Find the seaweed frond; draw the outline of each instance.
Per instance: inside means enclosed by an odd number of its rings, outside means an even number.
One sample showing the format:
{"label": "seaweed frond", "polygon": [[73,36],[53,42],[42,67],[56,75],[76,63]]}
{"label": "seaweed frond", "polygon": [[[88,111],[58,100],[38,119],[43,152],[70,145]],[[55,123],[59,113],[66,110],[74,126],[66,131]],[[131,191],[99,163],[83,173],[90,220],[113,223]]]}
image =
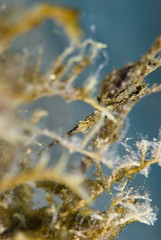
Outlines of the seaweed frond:
{"label": "seaweed frond", "polygon": [[[147,95],[161,90],[161,85],[154,85],[150,88],[144,78],[161,66],[160,54],[161,50],[161,37],[157,38],[148,52],[139,60],[109,74],[101,83],[99,93],[97,97],[93,90],[98,82],[98,74],[87,77],[81,86],[77,86],[76,78],[95,61],[100,51],[105,49],[107,45],[88,39],[79,44],[82,31],[78,21],[79,12],[74,9],[44,4],[38,4],[32,9],[25,9],[19,16],[15,16],[14,8],[9,7],[0,11],[0,105],[0,217],[0,238],[8,240],[39,240],[46,239],[61,240],[65,239],[90,240],[106,239],[114,240],[125,227],[135,221],[151,225],[157,220],[157,209],[150,206],[151,199],[148,194],[139,192],[139,190],[130,187],[130,181],[136,174],[140,173],[148,177],[150,166],[157,163],[161,167],[161,145],[160,138],[150,142],[144,139],[137,142],[133,148],[127,145],[127,140],[121,143],[125,148],[126,154],[117,161],[115,153],[113,158],[109,157],[109,147],[122,137],[121,131],[126,117],[138,100]],[[61,24],[72,43],[63,52],[51,65],[45,72],[41,71],[41,62],[42,54],[37,54],[36,59],[31,61],[31,53],[15,52],[10,46],[22,35],[32,31],[48,18],[52,19]],[[83,120],[77,122],[75,127],[62,135],[39,126],[39,121],[48,114],[46,110],[33,110],[26,119],[22,111],[23,104],[31,104],[34,100],[44,97],[59,96],[67,102],[82,101],[92,106],[95,111]],[[62,155],[59,159],[54,159],[57,163],[51,165],[51,161],[55,156],[45,151],[56,145],[60,144]],[[96,209],[92,206],[98,197],[105,193],[104,210]],[[51,143],[45,146],[41,141],[41,136],[50,139]],[[86,175],[86,171],[93,165],[95,166],[91,176]],[[75,165],[71,163],[70,158],[73,153],[78,153],[74,159]],[[109,175],[103,173],[103,168],[109,168]],[[84,138],[72,135],[83,132]]]}

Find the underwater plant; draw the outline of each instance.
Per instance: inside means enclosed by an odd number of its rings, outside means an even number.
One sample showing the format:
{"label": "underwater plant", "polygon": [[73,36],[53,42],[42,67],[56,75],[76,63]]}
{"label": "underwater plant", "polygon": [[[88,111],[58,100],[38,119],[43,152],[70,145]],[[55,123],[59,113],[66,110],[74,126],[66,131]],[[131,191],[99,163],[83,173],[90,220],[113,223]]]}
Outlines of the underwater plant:
{"label": "underwater plant", "polygon": [[[132,177],[138,173],[148,175],[150,166],[155,163],[161,166],[161,144],[160,139],[149,141],[145,139],[136,142],[135,149],[128,145],[128,139],[123,140],[123,128],[126,117],[138,100],[151,93],[161,91],[161,85],[155,84],[150,88],[144,78],[161,66],[160,54],[161,50],[161,36],[156,39],[147,53],[142,56],[138,61],[127,65],[121,69],[113,71],[104,78],[99,86],[99,90],[96,94],[97,74],[89,76],[87,81],[80,86],[74,84],[77,78],[97,57],[101,49],[105,49],[107,45],[88,39],[81,41],[82,31],[78,21],[79,15],[77,10],[46,4],[37,4],[34,9],[26,8],[17,16],[16,6],[9,6],[0,9],[0,134],[0,238],[17,240],[66,239],[75,239],[79,240],[88,239],[105,239],[114,240],[129,223],[138,222],[153,225],[157,218],[157,209],[151,206],[151,200],[149,195],[131,187],[129,182]],[[34,100],[44,97],[59,96],[67,102],[80,101],[90,104],[95,111],[84,119],[77,122],[73,129],[61,135],[48,129],[39,126],[38,121],[47,115],[47,111],[41,109],[33,111],[28,119],[24,117],[22,109],[24,105],[31,104]],[[51,65],[44,73],[41,69],[41,50],[33,60],[30,51],[16,51],[12,48],[12,44],[23,35],[34,30],[47,19],[51,19],[57,22],[62,27],[72,43]],[[56,164],[51,165],[49,150],[58,144],[62,147],[62,155]],[[127,154],[118,158],[116,153],[110,154],[110,147],[119,140],[124,147]],[[106,193],[105,210],[94,209],[93,204],[99,196]],[[44,205],[38,208],[34,199],[40,188]],[[73,153],[79,153],[80,157],[75,154],[74,165],[69,161]],[[43,144],[42,137],[44,137],[49,144]],[[109,174],[104,174],[104,169],[108,169]],[[77,134],[82,133],[83,137]]]}

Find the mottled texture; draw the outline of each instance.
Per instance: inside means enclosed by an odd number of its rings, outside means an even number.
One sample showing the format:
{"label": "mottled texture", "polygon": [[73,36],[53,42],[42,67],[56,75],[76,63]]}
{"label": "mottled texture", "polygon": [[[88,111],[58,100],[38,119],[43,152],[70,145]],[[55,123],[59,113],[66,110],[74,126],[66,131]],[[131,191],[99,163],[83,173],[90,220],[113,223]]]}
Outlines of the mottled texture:
{"label": "mottled texture", "polygon": [[[77,87],[73,84],[78,75],[90,64],[95,60],[100,50],[106,45],[87,39],[78,47],[73,46],[67,47],[46,72],[42,73],[40,68],[41,54],[36,54],[36,60],[32,61],[30,53],[21,52],[17,53],[7,50],[12,42],[22,34],[32,30],[47,18],[54,18],[63,26],[70,38],[74,41],[80,37],[80,29],[77,19],[77,11],[51,5],[39,4],[34,9],[23,11],[21,16],[17,16],[12,8],[1,10],[0,17],[4,25],[0,30],[1,41],[0,70],[0,208],[0,238],[8,240],[50,240],[87,240],[101,240],[106,239],[111,240],[115,239],[126,225],[137,222],[153,225],[157,218],[157,211],[150,206],[151,198],[145,193],[139,194],[139,189],[134,191],[129,185],[129,180],[139,172],[147,176],[149,167],[157,162],[161,166],[161,143],[158,138],[151,142],[143,139],[136,143],[135,151],[122,141],[127,153],[116,162],[114,156],[111,160],[104,153],[110,145],[117,141],[120,136],[124,121],[127,115],[136,102],[144,96],[152,92],[160,91],[161,87],[156,85],[149,89],[144,80],[146,76],[161,65],[159,54],[161,49],[161,38],[157,39],[148,53],[137,62],[129,65],[120,70],[116,70],[107,76],[100,85],[100,93],[97,99],[91,93],[96,84],[97,77],[93,76],[88,78],[88,84]],[[60,96],[68,102],[80,100],[90,104],[94,107],[95,111],[82,121],[78,121],[75,127],[61,137],[49,130],[37,125],[40,119],[48,114],[41,109],[30,112],[26,120],[22,106],[39,98],[53,96]],[[54,159],[54,154],[50,156],[44,151],[59,143],[62,148],[62,155],[60,159]],[[107,193],[104,210],[93,208],[93,204],[103,193]],[[55,140],[47,146],[40,142],[41,136]],[[83,159],[80,169],[80,160],[76,154],[73,165],[69,160],[73,153],[79,153]],[[91,175],[88,179],[85,171],[94,163],[95,167]],[[84,134],[84,139],[76,137],[68,138],[79,132]],[[104,174],[102,166],[111,168],[109,175]],[[48,165],[50,158],[56,160],[56,164]],[[43,206],[39,207],[39,200],[43,201]],[[41,190],[41,195],[37,194]]]}

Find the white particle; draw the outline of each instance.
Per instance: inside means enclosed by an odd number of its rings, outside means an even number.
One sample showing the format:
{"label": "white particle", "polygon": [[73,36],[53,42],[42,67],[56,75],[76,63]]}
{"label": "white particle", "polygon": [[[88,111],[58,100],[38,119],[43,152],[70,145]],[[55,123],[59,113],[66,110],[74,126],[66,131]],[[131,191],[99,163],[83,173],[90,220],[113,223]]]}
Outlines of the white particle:
{"label": "white particle", "polygon": [[55,80],[56,78],[57,77],[53,74],[51,75],[50,76],[50,80]]}
{"label": "white particle", "polygon": [[95,33],[96,29],[96,25],[92,24],[90,27],[91,32],[94,33]]}

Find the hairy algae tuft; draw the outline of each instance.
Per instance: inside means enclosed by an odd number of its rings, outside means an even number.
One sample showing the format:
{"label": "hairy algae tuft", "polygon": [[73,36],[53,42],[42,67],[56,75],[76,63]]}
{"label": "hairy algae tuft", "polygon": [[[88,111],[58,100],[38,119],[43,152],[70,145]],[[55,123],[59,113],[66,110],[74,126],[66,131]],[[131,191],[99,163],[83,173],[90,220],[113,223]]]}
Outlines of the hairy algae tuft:
{"label": "hairy algae tuft", "polygon": [[[100,85],[100,89],[97,97],[92,93],[97,81],[97,76],[90,76],[87,84],[78,87],[74,85],[76,79],[97,57],[100,50],[106,47],[106,45],[87,39],[79,45],[82,30],[78,22],[79,11],[53,5],[39,4],[32,9],[25,8],[18,17],[15,6],[8,6],[0,11],[0,35],[1,39],[0,46],[0,157],[1,164],[0,169],[0,239],[7,239],[21,240],[64,239],[90,240],[99,239],[115,239],[126,225],[138,221],[152,226],[157,218],[157,212],[150,204],[151,200],[147,192],[142,194],[130,187],[129,181],[136,173],[149,173],[148,169],[153,164],[161,165],[161,157],[160,153],[161,143],[159,139],[151,142],[144,139],[136,143],[135,151],[125,143],[121,143],[125,146],[127,154],[119,159],[119,164],[107,158],[109,147],[121,137],[121,130],[128,114],[139,99],[151,93],[161,91],[161,86],[155,84],[150,89],[144,78],[161,65],[160,55],[161,47],[161,37],[157,38],[148,52],[137,61],[118,70],[116,69],[105,77]],[[42,73],[40,66],[41,54],[37,54],[37,59],[30,63],[30,53],[18,52],[13,51],[11,47],[13,42],[22,35],[32,31],[48,18],[52,19],[62,26],[70,39],[75,45],[68,46],[61,55],[54,61],[46,72]],[[40,109],[32,112],[31,116],[27,119],[23,118],[19,108],[27,103],[31,103],[36,99],[55,95],[60,96],[68,102],[77,101],[83,101],[93,106],[95,110],[83,120],[78,121],[73,129],[61,136],[54,132],[38,127],[39,120],[47,115],[46,111]],[[58,160],[56,165],[48,167],[50,156],[46,150],[52,147],[58,143],[69,152],[63,151],[62,157]],[[93,209],[92,204],[103,192],[107,193],[105,206],[110,205],[104,211]],[[70,166],[69,159],[74,152],[79,152],[83,160],[68,172]],[[37,193],[38,189],[42,189],[45,197],[44,206],[38,208],[33,196]],[[47,147],[39,140],[42,135],[53,140]],[[87,178],[86,172],[92,165],[96,166],[92,176]],[[103,174],[102,166],[110,168],[111,173],[107,175]],[[71,136],[80,132],[84,134],[84,139]],[[75,162],[79,161],[76,156]]]}

